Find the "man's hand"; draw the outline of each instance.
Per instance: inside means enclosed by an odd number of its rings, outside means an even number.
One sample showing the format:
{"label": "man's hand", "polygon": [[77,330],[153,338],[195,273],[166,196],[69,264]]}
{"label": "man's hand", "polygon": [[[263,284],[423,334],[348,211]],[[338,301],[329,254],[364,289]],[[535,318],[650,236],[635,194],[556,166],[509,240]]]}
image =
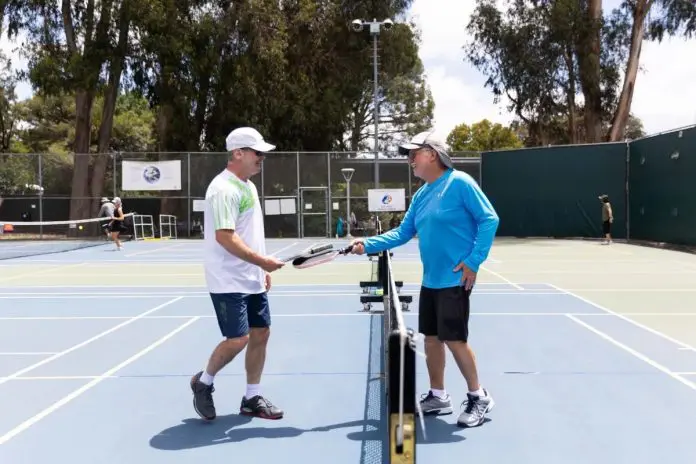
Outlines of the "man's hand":
{"label": "man's hand", "polygon": [[269,291],[271,288],[271,274],[268,272],[266,272],[265,277],[265,283],[266,291]]}
{"label": "man's hand", "polygon": [[268,273],[275,271],[283,267],[285,263],[272,256],[264,257],[261,263],[260,267]]}
{"label": "man's hand", "polygon": [[477,273],[472,271],[462,262],[454,268],[453,272],[457,272],[461,271],[463,272],[461,281],[467,291],[472,289],[475,283],[476,279]]}
{"label": "man's hand", "polygon": [[350,254],[354,254],[361,255],[365,253],[365,249],[363,241],[360,239],[356,239],[351,242],[352,249]]}

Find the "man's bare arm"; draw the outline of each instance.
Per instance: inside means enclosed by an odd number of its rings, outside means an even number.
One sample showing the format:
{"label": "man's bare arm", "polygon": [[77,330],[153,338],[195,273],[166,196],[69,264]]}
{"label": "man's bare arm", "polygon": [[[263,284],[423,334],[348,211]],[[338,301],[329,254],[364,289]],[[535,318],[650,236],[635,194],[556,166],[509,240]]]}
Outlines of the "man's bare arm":
{"label": "man's bare arm", "polygon": [[285,264],[278,260],[260,255],[249,248],[234,230],[228,229],[220,229],[215,232],[217,242],[230,253],[239,258],[245,261],[258,266],[269,272],[279,269]]}

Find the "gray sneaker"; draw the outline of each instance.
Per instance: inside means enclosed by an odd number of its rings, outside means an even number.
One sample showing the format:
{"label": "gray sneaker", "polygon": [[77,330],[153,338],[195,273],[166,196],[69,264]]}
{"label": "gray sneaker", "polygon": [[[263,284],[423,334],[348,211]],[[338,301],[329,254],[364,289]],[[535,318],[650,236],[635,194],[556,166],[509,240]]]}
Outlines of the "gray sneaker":
{"label": "gray sneaker", "polygon": [[475,427],[480,425],[484,422],[485,414],[492,410],[495,404],[491,396],[488,391],[484,389],[485,396],[477,396],[467,393],[467,400],[462,403],[463,410],[458,419],[457,424],[461,427]]}
{"label": "gray sneaker", "polygon": [[216,418],[216,411],[213,400],[212,394],[214,391],[213,385],[207,385],[200,381],[202,371],[193,376],[191,380],[191,387],[193,394],[193,405],[196,412],[200,417],[206,420],[212,420]]}
{"label": "gray sneaker", "polygon": [[451,414],[453,411],[451,400],[449,394],[444,398],[436,397],[430,390],[427,395],[423,395],[420,404],[421,410],[423,415],[444,415]]}

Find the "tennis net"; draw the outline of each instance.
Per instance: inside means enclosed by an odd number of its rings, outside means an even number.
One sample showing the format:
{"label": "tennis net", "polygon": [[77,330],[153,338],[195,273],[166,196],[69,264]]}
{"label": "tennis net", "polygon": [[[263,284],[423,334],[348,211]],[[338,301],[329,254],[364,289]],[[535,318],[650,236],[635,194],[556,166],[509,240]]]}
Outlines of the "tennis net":
{"label": "tennis net", "polygon": [[398,288],[393,275],[390,251],[386,250],[381,255],[380,277],[384,294],[384,326],[386,339],[385,350],[386,386],[388,417],[388,442],[390,463],[409,464],[416,463],[416,357],[415,334],[405,323],[402,305],[398,295]]}
{"label": "tennis net", "polygon": [[[95,218],[91,219],[64,221],[46,221],[42,222],[34,221],[28,222],[0,221],[0,260],[4,260],[65,252],[113,243],[107,236],[104,228],[109,222],[111,218]],[[134,214],[130,213],[125,215],[127,225]]]}

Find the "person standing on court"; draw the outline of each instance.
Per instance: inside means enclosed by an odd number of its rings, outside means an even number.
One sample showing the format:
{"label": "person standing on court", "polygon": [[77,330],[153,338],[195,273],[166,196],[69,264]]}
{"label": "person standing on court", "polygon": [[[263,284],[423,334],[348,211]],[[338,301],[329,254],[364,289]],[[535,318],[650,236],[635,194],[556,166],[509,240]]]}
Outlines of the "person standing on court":
{"label": "person standing on court", "polygon": [[611,229],[613,222],[613,212],[609,198],[609,195],[603,194],[598,197],[602,205],[602,222],[604,238],[601,245],[607,245],[612,244]]}
{"label": "person standing on court", "polygon": [[443,143],[432,131],[420,133],[399,148],[400,154],[407,154],[415,175],[425,181],[424,185],[415,193],[400,225],[394,229],[377,236],[353,241],[353,254],[377,253],[403,245],[417,235],[423,268],[423,276],[419,299],[419,332],[425,336],[425,349],[431,390],[421,399],[421,411],[427,415],[451,414],[453,410],[451,398],[444,386],[445,346],[450,350],[469,388],[457,422],[459,426],[471,427],[482,425],[485,416],[494,406],[493,398],[480,382],[474,353],[468,342],[469,333],[470,296],[480,266],[488,257],[499,223],[499,217],[488,199],[471,176],[455,169]]}
{"label": "person standing on court", "polygon": [[[101,218],[103,217],[111,219],[113,216],[115,207],[113,203],[106,197],[101,197],[101,207],[99,213],[97,217]],[[103,222],[101,227],[105,234],[107,238],[110,238],[110,231],[109,222]]]}
{"label": "person standing on court", "polygon": [[205,198],[204,225],[204,269],[206,281],[223,340],[215,348],[202,371],[193,376],[190,383],[193,394],[193,405],[196,412],[202,419],[211,420],[217,418],[213,397],[215,376],[246,347],[246,391],[241,400],[240,414],[270,419],[282,419],[283,411],[262,395],[260,384],[270,332],[271,319],[267,293],[271,287],[270,273],[280,269],[285,263],[266,254],[263,216],[256,185],[249,179],[260,172],[265,154],[276,147],[266,142],[257,130],[245,126],[232,131],[226,138],[228,157],[226,169],[217,175],[208,186]]}

